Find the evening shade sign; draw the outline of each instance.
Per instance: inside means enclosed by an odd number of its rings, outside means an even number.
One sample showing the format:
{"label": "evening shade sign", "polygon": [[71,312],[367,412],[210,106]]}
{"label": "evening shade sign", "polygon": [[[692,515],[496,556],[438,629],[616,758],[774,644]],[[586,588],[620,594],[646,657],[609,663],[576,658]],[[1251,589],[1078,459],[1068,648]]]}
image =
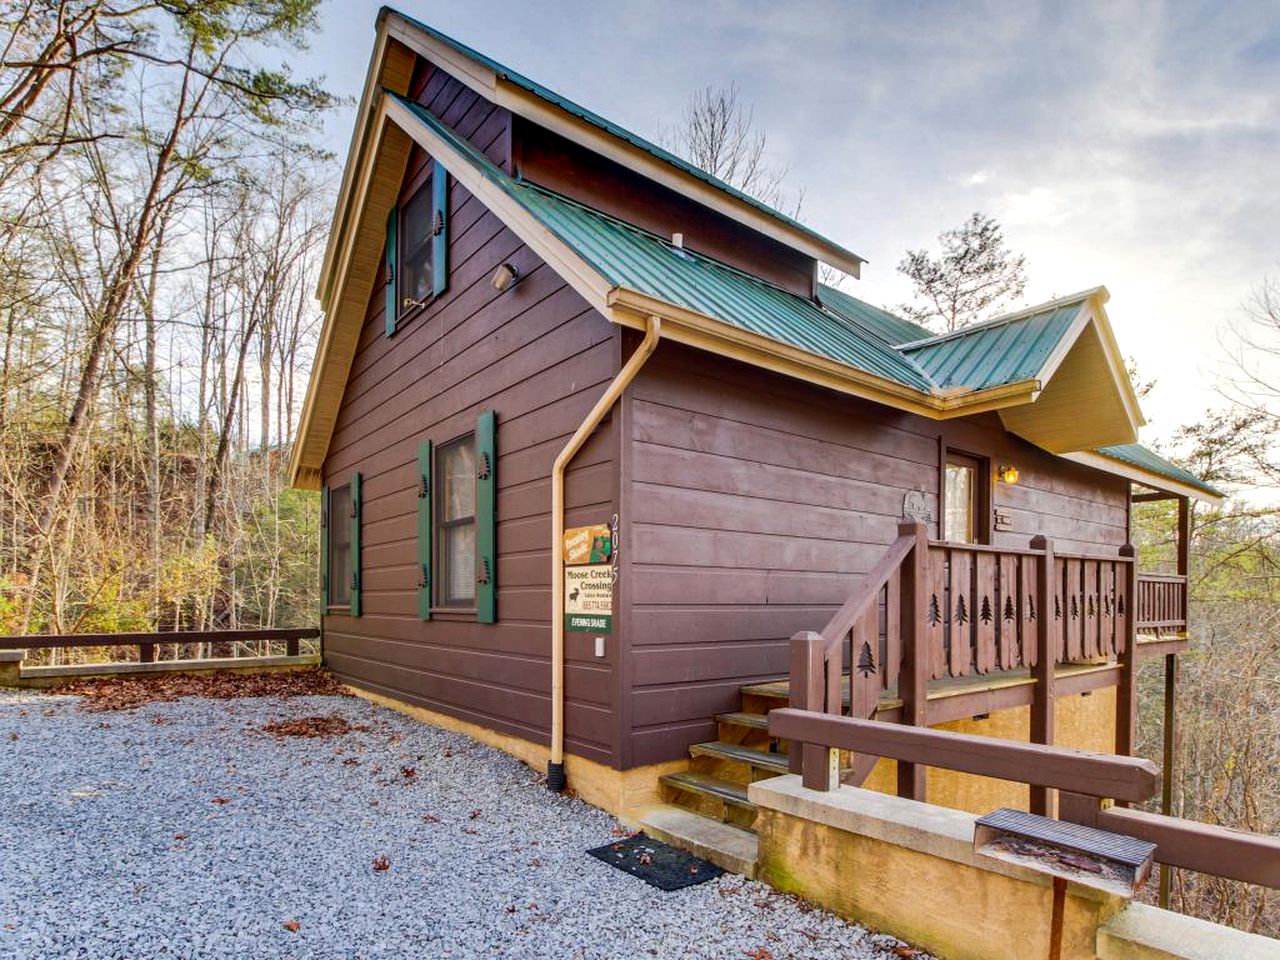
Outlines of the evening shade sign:
{"label": "evening shade sign", "polygon": [[613,605],[613,567],[608,564],[590,564],[565,568],[565,630],[572,632],[606,633],[612,631]]}
{"label": "evening shade sign", "polygon": [[612,534],[609,525],[605,524],[594,525],[567,529],[564,534],[564,562],[566,566],[608,563],[612,555]]}

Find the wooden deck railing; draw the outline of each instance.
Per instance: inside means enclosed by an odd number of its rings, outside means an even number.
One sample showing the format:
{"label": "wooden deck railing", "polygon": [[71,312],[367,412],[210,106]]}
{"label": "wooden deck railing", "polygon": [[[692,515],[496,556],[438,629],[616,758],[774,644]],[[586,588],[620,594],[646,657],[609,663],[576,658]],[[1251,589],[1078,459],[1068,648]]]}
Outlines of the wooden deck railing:
{"label": "wooden deck railing", "polygon": [[319,628],[264,628],[262,629],[163,632],[139,632],[104,634],[0,636],[0,650],[136,646],[139,650],[139,662],[154,662],[156,645],[165,644],[185,644],[217,642],[285,641],[287,656],[298,656],[300,640],[319,638]]}
{"label": "wooden deck railing", "polygon": [[[1032,705],[1032,741],[1044,744],[1053,742],[1055,677],[1058,664],[1118,663],[1117,753],[1131,753],[1136,709],[1132,662],[1141,612],[1135,612],[1135,599],[1139,596],[1133,547],[1125,546],[1112,557],[1056,553],[1050,540],[1036,536],[1025,549],[929,541],[922,523],[903,523],[884,556],[820,633],[804,631],[791,638],[790,706],[860,720],[876,715],[882,694],[894,693],[901,702],[900,718],[905,725],[924,726],[928,715],[928,683],[1027,668],[1036,682]],[[811,756],[820,776],[829,781],[840,774],[824,766],[825,752],[800,749],[790,755],[791,772],[804,772]],[[908,762],[899,765],[899,792],[920,799],[924,796],[923,773]],[[848,782],[862,782],[875,758],[856,757]],[[1033,788],[1033,809],[1044,811],[1048,796],[1040,786]],[[849,676],[847,709],[843,695],[843,677]]]}
{"label": "wooden deck railing", "polygon": [[[1136,803],[1150,799],[1161,789],[1160,769],[1149,760],[927,729],[788,708],[769,712],[769,735],[804,744],[804,748],[836,756],[843,750],[860,755],[891,758],[918,768],[930,766],[1063,791],[1058,814],[1063,819],[1155,842],[1157,862],[1234,880],[1280,888],[1280,838],[1245,832],[1122,807],[1107,807],[1102,800]],[[823,776],[805,777],[805,786],[820,791],[836,786]]]}
{"label": "wooden deck railing", "polygon": [[1188,602],[1187,577],[1178,575],[1139,574],[1137,586],[1137,627],[1140,632],[1160,634],[1185,634],[1188,626]]}

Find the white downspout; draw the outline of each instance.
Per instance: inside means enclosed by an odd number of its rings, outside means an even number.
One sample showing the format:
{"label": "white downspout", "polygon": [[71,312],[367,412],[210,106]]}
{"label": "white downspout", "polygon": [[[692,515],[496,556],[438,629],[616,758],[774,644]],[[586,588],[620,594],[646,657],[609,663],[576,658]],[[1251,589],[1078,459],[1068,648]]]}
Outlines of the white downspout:
{"label": "white downspout", "polygon": [[563,552],[565,471],[568,465],[657,347],[661,334],[661,320],[657,315],[647,317],[645,338],[611,382],[555,460],[551,477],[552,495],[551,587],[552,591],[551,625],[552,633],[552,714],[550,760],[548,768],[548,788],[556,792],[562,791],[566,784],[564,761],[564,560]]}

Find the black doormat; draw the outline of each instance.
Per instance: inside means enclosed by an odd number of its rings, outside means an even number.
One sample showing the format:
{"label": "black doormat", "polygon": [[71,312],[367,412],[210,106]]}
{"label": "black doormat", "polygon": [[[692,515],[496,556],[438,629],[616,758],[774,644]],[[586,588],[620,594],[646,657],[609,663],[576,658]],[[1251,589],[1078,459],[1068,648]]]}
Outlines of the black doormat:
{"label": "black doormat", "polygon": [[630,874],[661,890],[672,891],[699,884],[720,877],[724,872],[720,867],[640,833],[586,852],[604,862]]}

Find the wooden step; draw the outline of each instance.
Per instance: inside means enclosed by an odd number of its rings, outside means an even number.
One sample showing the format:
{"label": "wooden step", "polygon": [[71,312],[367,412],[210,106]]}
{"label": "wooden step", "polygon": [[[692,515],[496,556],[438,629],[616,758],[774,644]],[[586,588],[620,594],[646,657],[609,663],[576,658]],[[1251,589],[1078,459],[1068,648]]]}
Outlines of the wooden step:
{"label": "wooden step", "polygon": [[753,810],[757,809],[748,799],[745,785],[694,772],[684,772],[661,776],[660,781],[671,788],[686,792],[714,798],[724,802],[745,809]]}
{"label": "wooden step", "polygon": [[715,718],[721,724],[744,727],[767,732],[768,724],[768,718],[766,714],[739,712],[717,714]]}
{"label": "wooden step", "polygon": [[772,753],[738,745],[718,741],[690,745],[689,751],[691,756],[703,756],[745,763],[754,768],[766,770],[776,774],[784,774],[788,772],[788,757],[784,754]]}
{"label": "wooden step", "polygon": [[663,804],[639,812],[639,824],[647,835],[711,861],[725,869],[752,878],[755,873],[759,839],[751,831],[715,820],[679,807]]}

